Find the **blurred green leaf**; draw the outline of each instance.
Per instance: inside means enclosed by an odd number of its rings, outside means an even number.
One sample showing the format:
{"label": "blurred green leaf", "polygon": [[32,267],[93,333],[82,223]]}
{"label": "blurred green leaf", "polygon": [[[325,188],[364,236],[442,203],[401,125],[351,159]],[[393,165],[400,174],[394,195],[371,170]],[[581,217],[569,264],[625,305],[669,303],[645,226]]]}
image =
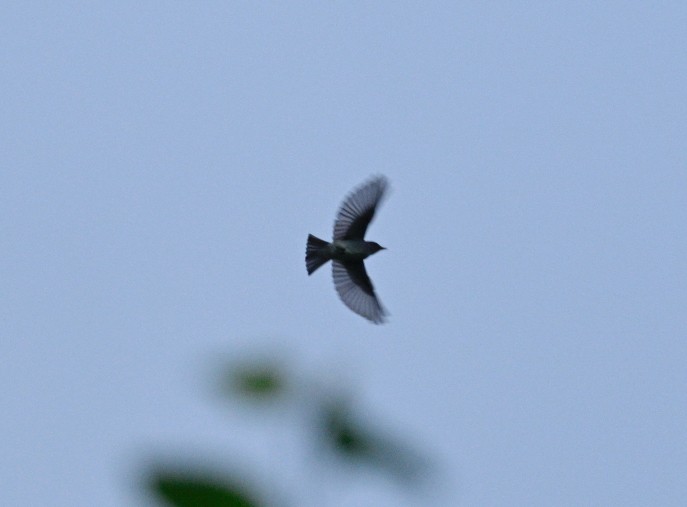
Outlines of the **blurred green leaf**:
{"label": "blurred green leaf", "polygon": [[167,503],[177,507],[258,507],[258,503],[251,499],[245,492],[234,486],[219,483],[207,478],[202,478],[159,473],[150,479],[149,487],[159,496],[163,498]]}
{"label": "blurred green leaf", "polygon": [[225,386],[231,391],[247,397],[263,399],[272,398],[282,394],[285,389],[285,379],[281,368],[271,364],[254,364],[250,365],[243,365],[230,369],[226,377]]}
{"label": "blurred green leaf", "polygon": [[383,470],[400,480],[404,482],[416,480],[420,477],[425,468],[425,463],[422,458],[410,449],[378,430],[373,430],[369,428],[352,414],[349,405],[340,402],[336,403],[329,402],[323,405],[323,431],[326,442],[342,458],[373,466]]}
{"label": "blurred green leaf", "polygon": [[325,433],[336,450],[343,454],[353,457],[366,457],[373,450],[373,446],[370,437],[358,426],[353,423],[349,414],[340,406],[336,406],[327,408],[325,415]]}

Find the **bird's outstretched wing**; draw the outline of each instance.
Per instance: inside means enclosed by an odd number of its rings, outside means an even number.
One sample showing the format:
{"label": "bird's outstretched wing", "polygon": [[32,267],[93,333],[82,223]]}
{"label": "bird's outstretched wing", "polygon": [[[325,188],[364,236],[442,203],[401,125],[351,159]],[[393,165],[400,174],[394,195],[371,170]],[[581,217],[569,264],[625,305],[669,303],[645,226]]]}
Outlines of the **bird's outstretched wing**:
{"label": "bird's outstretched wing", "polygon": [[375,211],[381,201],[388,186],[386,178],[382,176],[378,176],[355,190],[347,196],[337,214],[334,226],[334,232],[333,237],[335,240],[342,239],[363,239],[368,226],[374,217]]}
{"label": "bird's outstretched wing", "polygon": [[342,301],[354,312],[377,324],[383,323],[387,314],[377,297],[372,284],[362,261],[343,263],[339,261],[333,261],[333,276],[336,289]]}

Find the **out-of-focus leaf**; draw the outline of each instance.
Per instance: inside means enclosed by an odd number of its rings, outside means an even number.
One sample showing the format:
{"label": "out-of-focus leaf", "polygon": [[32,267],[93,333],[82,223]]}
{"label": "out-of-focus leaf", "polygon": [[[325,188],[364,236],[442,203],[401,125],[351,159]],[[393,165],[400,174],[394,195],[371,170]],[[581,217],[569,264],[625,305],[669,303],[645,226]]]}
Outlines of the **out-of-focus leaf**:
{"label": "out-of-focus leaf", "polygon": [[149,488],[170,505],[177,507],[258,507],[259,505],[242,489],[232,485],[224,484],[205,478],[193,477],[162,473],[159,473],[150,478]]}
{"label": "out-of-focus leaf", "polygon": [[256,399],[264,399],[273,398],[283,393],[286,382],[281,368],[271,364],[254,364],[250,365],[242,365],[229,370],[225,378],[225,387],[230,391],[240,395]]}
{"label": "out-of-focus leaf", "polygon": [[322,420],[324,437],[328,445],[342,458],[362,464],[367,464],[384,470],[403,482],[417,480],[425,469],[425,460],[412,450],[377,430],[371,430],[351,414],[350,408],[345,403],[326,403],[324,407]]}
{"label": "out-of-focus leaf", "polygon": [[330,442],[339,453],[353,457],[367,457],[373,449],[373,445],[368,435],[359,427],[353,423],[350,416],[342,405],[328,407],[325,411],[324,423],[325,425],[325,434]]}

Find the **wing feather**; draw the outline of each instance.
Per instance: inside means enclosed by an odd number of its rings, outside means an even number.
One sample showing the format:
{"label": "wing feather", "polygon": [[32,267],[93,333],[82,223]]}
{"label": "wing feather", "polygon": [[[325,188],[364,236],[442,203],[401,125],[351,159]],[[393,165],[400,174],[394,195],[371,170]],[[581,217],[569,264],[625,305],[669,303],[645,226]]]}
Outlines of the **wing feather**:
{"label": "wing feather", "polygon": [[387,312],[381,304],[375,293],[374,288],[362,261],[358,262],[343,263],[339,261],[333,261],[333,275],[335,286],[340,298],[351,310],[376,324],[383,323]]}
{"label": "wing feather", "polygon": [[364,239],[365,234],[368,226],[374,217],[375,212],[380,203],[383,198],[388,186],[388,180],[383,176],[378,176],[359,187],[346,197],[338,212],[335,220],[333,236],[335,240],[340,239]]}

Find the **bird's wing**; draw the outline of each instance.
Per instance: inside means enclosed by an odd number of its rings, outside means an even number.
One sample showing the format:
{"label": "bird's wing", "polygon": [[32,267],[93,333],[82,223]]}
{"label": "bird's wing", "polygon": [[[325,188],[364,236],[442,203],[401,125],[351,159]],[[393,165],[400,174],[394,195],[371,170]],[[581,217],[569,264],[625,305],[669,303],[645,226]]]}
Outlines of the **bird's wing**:
{"label": "bird's wing", "polygon": [[375,211],[382,199],[387,188],[388,183],[385,177],[380,176],[371,180],[348,195],[339,210],[335,221],[333,239],[363,239],[367,228],[374,216]]}
{"label": "bird's wing", "polygon": [[333,261],[333,276],[336,289],[342,301],[354,312],[377,324],[384,322],[387,313],[379,301],[376,295],[372,284],[362,261],[343,263],[339,261]]}

